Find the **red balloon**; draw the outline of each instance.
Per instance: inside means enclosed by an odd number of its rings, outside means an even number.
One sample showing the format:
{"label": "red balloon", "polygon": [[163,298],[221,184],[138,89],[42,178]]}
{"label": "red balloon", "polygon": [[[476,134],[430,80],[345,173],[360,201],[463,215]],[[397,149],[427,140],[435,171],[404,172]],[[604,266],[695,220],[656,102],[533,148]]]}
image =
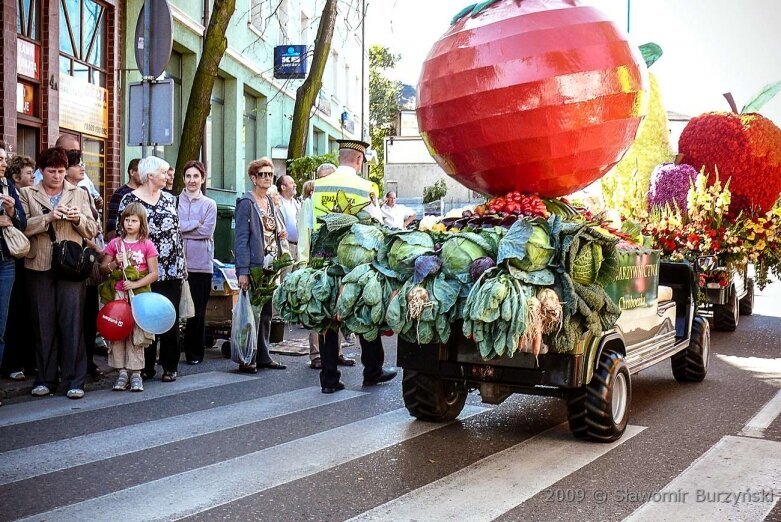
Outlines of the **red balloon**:
{"label": "red balloon", "polygon": [[597,8],[579,5],[576,0],[501,0],[477,15],[463,17],[435,43],[424,64],[419,84],[417,115],[421,134],[433,156],[444,170],[468,188],[494,196],[513,191],[549,197],[565,196],[599,179],[617,163],[634,140],[639,125],[647,110],[647,72],[638,48],[628,42],[628,36]]}
{"label": "red balloon", "polygon": [[105,340],[110,341],[122,341],[132,334],[135,323],[133,318],[131,306],[126,300],[115,300],[108,303],[99,310],[96,325],[98,331]]}

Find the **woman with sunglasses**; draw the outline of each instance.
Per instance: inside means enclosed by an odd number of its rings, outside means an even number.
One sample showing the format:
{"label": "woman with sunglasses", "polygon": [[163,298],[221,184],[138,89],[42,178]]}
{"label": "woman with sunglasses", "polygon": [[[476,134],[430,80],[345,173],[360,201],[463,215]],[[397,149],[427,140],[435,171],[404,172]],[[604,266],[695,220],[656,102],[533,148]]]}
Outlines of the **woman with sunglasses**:
{"label": "woman with sunglasses", "polygon": [[[267,266],[283,253],[288,252],[287,234],[281,212],[274,204],[268,192],[273,183],[274,170],[272,161],[266,157],[250,162],[248,169],[248,176],[254,188],[237,201],[235,220],[236,226],[236,270],[242,291],[248,291],[250,283],[250,268]],[[260,314],[258,330],[258,344],[255,358],[249,365],[240,365],[239,371],[243,373],[257,373],[258,368],[285,369],[285,365],[272,360],[269,354],[269,342],[272,312],[270,300],[264,306]]]}

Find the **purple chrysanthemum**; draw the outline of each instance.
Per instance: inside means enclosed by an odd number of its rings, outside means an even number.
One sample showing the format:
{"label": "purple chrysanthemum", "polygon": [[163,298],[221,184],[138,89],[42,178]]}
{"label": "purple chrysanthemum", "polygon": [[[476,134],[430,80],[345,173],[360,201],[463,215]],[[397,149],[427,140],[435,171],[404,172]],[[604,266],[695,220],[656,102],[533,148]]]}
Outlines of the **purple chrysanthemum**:
{"label": "purple chrysanthemum", "polygon": [[676,203],[684,214],[687,209],[687,195],[692,182],[696,177],[698,173],[695,168],[687,164],[682,164],[666,163],[656,167],[653,172],[651,179],[650,189],[648,199],[648,206],[649,210],[655,207],[662,207],[668,204],[672,206]]}

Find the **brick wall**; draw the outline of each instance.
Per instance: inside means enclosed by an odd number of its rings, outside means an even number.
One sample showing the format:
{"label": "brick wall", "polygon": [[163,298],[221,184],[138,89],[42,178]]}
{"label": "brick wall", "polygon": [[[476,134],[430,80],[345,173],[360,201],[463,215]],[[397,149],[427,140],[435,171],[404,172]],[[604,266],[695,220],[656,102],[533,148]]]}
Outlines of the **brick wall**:
{"label": "brick wall", "polygon": [[109,8],[107,19],[107,50],[108,64],[107,87],[110,93],[109,106],[109,134],[106,144],[106,163],[104,185],[104,200],[107,201],[116,189],[122,184],[121,179],[121,127],[122,117],[121,110],[120,73],[122,66],[121,62],[122,50],[122,19],[124,7],[124,2],[117,2],[115,8]]}
{"label": "brick wall", "polygon": [[0,104],[2,108],[0,112],[0,137],[16,151],[16,144],[17,125],[16,110],[16,0],[3,0],[0,12],[0,57],[2,68],[0,75]]}

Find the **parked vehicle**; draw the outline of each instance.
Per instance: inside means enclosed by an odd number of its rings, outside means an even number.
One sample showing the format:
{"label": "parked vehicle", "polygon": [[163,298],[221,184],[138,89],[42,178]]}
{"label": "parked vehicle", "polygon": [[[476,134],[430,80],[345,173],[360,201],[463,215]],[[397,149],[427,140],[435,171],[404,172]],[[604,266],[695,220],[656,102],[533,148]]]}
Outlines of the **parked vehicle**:
{"label": "parked vehicle", "polygon": [[461,412],[470,390],[477,389],[484,403],[499,404],[514,393],[554,396],[566,400],[569,426],[575,437],[601,442],[614,441],[622,436],[629,420],[632,394],[631,375],[669,358],[674,378],[680,382],[700,382],[706,377],[710,352],[710,333],[708,321],[697,313],[697,278],[692,264],[660,262],[658,250],[622,254],[622,266],[635,268],[626,270],[606,290],[623,310],[614,328],[597,336],[588,333],[582,337],[573,353],[542,353],[536,358],[529,352],[483,360],[473,344],[461,334],[461,324],[455,324],[448,344],[419,345],[399,339],[397,364],[403,369],[403,395],[405,404],[411,415],[421,420],[443,422],[454,419]]}
{"label": "parked vehicle", "polygon": [[704,316],[712,318],[714,330],[729,332],[735,331],[739,323],[741,315],[748,316],[753,313],[754,293],[754,280],[748,276],[748,266],[730,268],[723,266],[718,266],[718,257],[710,256],[713,260],[708,260],[707,281],[701,295],[699,313]]}

